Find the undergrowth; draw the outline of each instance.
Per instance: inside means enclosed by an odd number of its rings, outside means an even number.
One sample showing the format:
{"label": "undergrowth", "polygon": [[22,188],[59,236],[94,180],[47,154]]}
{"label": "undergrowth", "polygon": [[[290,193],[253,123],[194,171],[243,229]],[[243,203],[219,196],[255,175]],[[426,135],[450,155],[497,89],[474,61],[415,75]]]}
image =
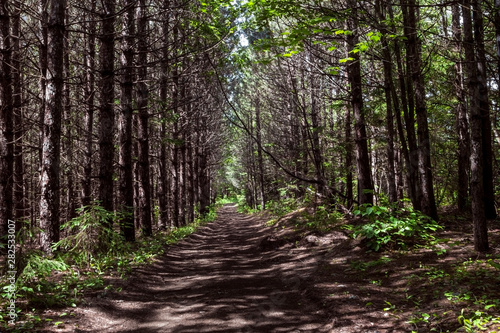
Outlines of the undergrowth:
{"label": "undergrowth", "polygon": [[366,245],[370,250],[377,251],[384,249],[397,249],[406,250],[415,245],[427,244],[435,239],[434,233],[443,228],[438,223],[422,213],[410,207],[406,207],[403,203],[394,203],[383,206],[369,205],[361,205],[358,209],[354,211],[354,215],[364,218],[366,222],[360,225],[356,226],[349,225],[344,227],[352,230],[352,237],[362,237],[366,240]]}
{"label": "undergrowth", "polygon": [[330,231],[337,226],[343,220],[344,216],[343,214],[339,212],[333,207],[329,205],[319,205],[314,209],[312,213],[307,210],[304,210],[301,215],[303,218],[297,221],[296,226],[304,229],[318,232],[323,233]]}
{"label": "undergrowth", "polygon": [[[500,256],[487,255],[485,259],[469,259],[457,262],[448,267],[444,266],[433,266],[421,265],[422,271],[409,277],[409,284],[421,285],[421,295],[428,289],[434,291],[433,299],[426,302],[440,302],[440,307],[427,312],[415,311],[413,315],[408,322],[415,329],[411,332],[423,332],[434,331],[439,332],[438,327],[443,326],[442,320],[447,316],[455,316],[455,320],[447,325],[455,325],[460,327],[460,332],[483,332],[496,333],[500,332],[500,291],[497,287],[500,283]],[[449,329],[441,332],[456,332]]]}
{"label": "undergrowth", "polygon": [[[15,327],[8,324],[9,318],[4,312],[0,312],[0,330],[9,330],[15,332],[30,330],[43,321],[38,310],[59,307],[75,307],[82,302],[85,293],[94,290],[111,290],[120,291],[120,288],[115,288],[106,282],[107,276],[118,276],[123,279],[137,265],[151,262],[154,257],[164,252],[165,246],[173,244],[193,233],[202,225],[216,219],[216,207],[221,205],[212,206],[206,215],[197,219],[192,224],[170,230],[155,232],[152,237],[141,237],[135,243],[125,242],[123,236],[106,222],[116,221],[118,216],[105,210],[100,205],[95,204],[79,210],[79,216],[64,224],[62,230],[69,234],[53,246],[55,256],[49,257],[37,249],[24,250],[15,285],[16,309],[18,316]],[[0,308],[5,309],[13,294],[10,290],[10,284],[5,275],[0,281]],[[57,326],[62,322],[56,322]],[[22,239],[20,234],[18,240]]]}

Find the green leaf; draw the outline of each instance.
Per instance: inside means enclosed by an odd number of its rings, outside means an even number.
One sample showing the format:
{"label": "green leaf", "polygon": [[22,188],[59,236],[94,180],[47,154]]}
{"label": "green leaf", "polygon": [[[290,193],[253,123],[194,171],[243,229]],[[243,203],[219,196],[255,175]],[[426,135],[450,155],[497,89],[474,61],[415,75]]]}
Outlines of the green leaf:
{"label": "green leaf", "polygon": [[346,62],[354,60],[354,58],[350,57],[342,59],[341,60],[340,58],[339,63],[346,63]]}

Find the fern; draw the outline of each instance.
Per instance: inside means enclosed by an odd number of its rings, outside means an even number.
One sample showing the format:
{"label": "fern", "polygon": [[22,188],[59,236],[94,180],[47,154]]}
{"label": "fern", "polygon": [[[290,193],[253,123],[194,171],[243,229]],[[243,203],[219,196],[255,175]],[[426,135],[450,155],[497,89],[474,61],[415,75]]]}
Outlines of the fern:
{"label": "fern", "polygon": [[103,255],[117,255],[123,253],[126,247],[123,237],[119,233],[114,231],[110,226],[117,217],[114,213],[106,210],[97,204],[95,204],[79,209],[80,215],[64,224],[61,228],[69,231],[70,235],[62,239],[53,246],[54,250],[64,250],[78,264],[85,264],[89,265],[92,260]]}

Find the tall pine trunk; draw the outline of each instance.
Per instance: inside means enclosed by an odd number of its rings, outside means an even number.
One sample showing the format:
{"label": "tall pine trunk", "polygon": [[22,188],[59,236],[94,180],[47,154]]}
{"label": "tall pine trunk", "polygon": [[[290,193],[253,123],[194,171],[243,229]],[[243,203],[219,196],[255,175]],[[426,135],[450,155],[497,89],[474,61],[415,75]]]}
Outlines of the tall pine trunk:
{"label": "tall pine trunk", "polygon": [[59,240],[60,218],[60,190],[59,186],[60,166],[61,120],[63,108],[63,99],[64,79],[63,75],[64,59],[65,10],[66,4],[65,0],[49,0],[48,17],[47,61],[48,67],[46,79],[46,97],[43,132],[42,149],[41,182],[40,215],[40,227],[44,231],[41,235],[41,246],[43,251],[48,254],[52,253],[51,245]]}
{"label": "tall pine trunk", "polygon": [[[95,73],[96,39],[96,24],[91,15],[89,16],[84,26],[88,32],[87,45],[84,55],[84,61],[86,66],[85,79],[85,86],[83,94],[85,102],[85,110],[84,121],[85,135],[83,170],[83,176],[81,180],[82,192],[82,206],[88,206],[91,202],[92,187],[93,143],[93,131],[95,104]],[[91,0],[90,12],[94,13],[96,9],[96,0]]]}
{"label": "tall pine trunk", "polygon": [[[383,49],[384,86],[384,90],[386,103],[386,112],[387,116],[386,122],[387,126],[387,146],[386,148],[388,161],[387,162],[387,171],[389,199],[390,202],[396,202],[398,198],[396,184],[395,160],[394,143],[395,132],[394,127],[393,95],[394,86],[393,83],[393,75],[392,58],[386,36],[390,33],[384,23],[382,26],[381,31],[383,35],[381,41]],[[383,8],[380,0],[377,3],[378,18],[381,23],[385,20],[385,16],[383,12]]]}
{"label": "tall pine trunk", "polygon": [[135,0],[127,0],[124,4],[125,9],[124,12],[121,45],[121,94],[119,120],[118,122],[119,130],[119,186],[118,197],[119,206],[116,208],[122,213],[120,221],[120,227],[124,236],[127,241],[135,241],[134,208],[134,186],[133,179],[132,146],[133,95],[134,81],[134,54],[135,30]]}
{"label": "tall pine trunk", "polygon": [[149,121],[148,98],[149,93],[147,83],[147,59],[148,55],[147,36],[147,8],[145,0],[140,0],[138,10],[137,32],[138,38],[138,73],[137,96],[137,103],[139,120],[138,123],[138,136],[139,146],[138,163],[139,185],[138,220],[143,235],[148,236],[152,236],[151,203],[150,166],[149,153]]}
{"label": "tall pine trunk", "polygon": [[[362,87],[360,55],[357,51],[356,53],[349,53],[353,60],[349,63],[348,70],[348,76],[351,92],[351,104],[355,121],[354,126],[358,185],[358,195],[360,204],[373,204],[373,187],[370,164],[368,146],[368,142],[363,104]],[[357,14],[356,3],[351,0],[353,10],[351,14],[350,25],[350,30],[353,31],[347,38],[348,40],[349,52],[355,48],[359,42],[359,38],[354,30],[357,28]]]}
{"label": "tall pine trunk", "polygon": [[350,209],[354,206],[353,185],[353,173],[352,134],[352,126],[351,107],[347,105],[345,113],[345,147],[346,155],[344,167],[345,168],[346,184],[346,190],[345,192],[347,208]]}
{"label": "tall pine trunk", "polygon": [[264,171],[264,166],[262,150],[262,145],[261,112],[260,99],[257,97],[255,108],[256,114],[256,128],[257,150],[257,157],[258,169],[259,185],[259,193],[260,207],[263,211],[265,208],[265,194]]}
{"label": "tall pine trunk", "polygon": [[[407,84],[407,81],[403,64],[402,56],[402,52],[399,41],[396,39],[393,44],[398,74],[398,79],[401,101],[400,105],[396,89],[393,89],[393,99],[397,124],[400,140],[402,147],[404,160],[408,170],[407,174],[408,192],[410,198],[415,209],[421,210],[421,189],[418,172],[418,150],[415,130],[414,107],[412,89],[411,84]],[[388,5],[389,18],[394,21],[394,13],[391,5]],[[408,28],[405,24],[405,34],[408,34]],[[401,109],[403,114],[404,126],[401,117]],[[403,5],[403,13],[408,9]],[[403,131],[406,130],[406,139]]]}
{"label": "tall pine trunk", "polygon": [[485,216],[488,219],[493,219],[497,217],[495,206],[495,197],[493,181],[493,164],[492,141],[492,129],[490,117],[490,106],[488,94],[486,59],[486,54],[484,42],[484,25],[481,4],[482,0],[473,0],[472,5],[474,34],[474,38],[476,50],[476,61],[478,81],[479,97],[479,107],[481,118],[482,148],[483,168],[483,181]]}
{"label": "tall pine trunk", "polygon": [[467,116],[465,91],[463,85],[464,78],[463,77],[462,54],[463,50],[462,43],[462,34],[460,20],[460,8],[458,4],[452,5],[452,25],[453,37],[455,44],[456,53],[458,58],[455,63],[455,73],[454,88],[457,101],[456,109],[456,122],[458,146],[458,159],[457,206],[460,211],[465,211],[467,206],[468,192],[468,186],[465,185],[469,183],[468,175],[469,165],[469,155],[470,151],[469,128]]}
{"label": "tall pine trunk", "polygon": [[47,62],[47,44],[48,34],[47,30],[48,20],[48,15],[47,8],[48,0],[39,0],[39,11],[40,15],[39,28],[39,36],[37,36],[40,43],[38,46],[38,56],[40,73],[39,80],[39,88],[40,110],[39,116],[40,134],[40,141],[39,158],[41,162],[42,156],[42,148],[43,134],[44,118],[46,102],[45,99],[46,90]]}
{"label": "tall pine trunk", "polygon": [[0,67],[2,71],[0,78],[0,228],[0,237],[7,235],[8,227],[8,220],[12,219],[13,201],[12,203],[13,189],[12,191],[13,184],[12,180],[13,166],[13,113],[12,68],[12,55],[10,29],[10,14],[8,10],[8,0],[0,0]]}
{"label": "tall pine trunk", "polygon": [[[173,156],[172,161],[172,169],[173,179],[172,183],[173,205],[173,211],[172,216],[174,227],[180,227],[180,185],[181,187],[180,178],[180,174],[179,147],[178,149],[179,141],[179,91],[180,87],[179,78],[179,68],[180,64],[178,61],[174,64],[173,73],[173,91],[172,95],[173,103],[173,111],[175,116],[173,130],[173,137],[172,152]],[[174,47],[177,47],[179,42],[179,32],[178,21],[173,30]]]}
{"label": "tall pine trunk", "polygon": [[[64,43],[64,73],[63,75],[66,79],[64,83],[64,91],[63,112],[64,116],[63,125],[65,132],[63,135],[63,147],[67,162],[68,167],[64,168],[64,172],[66,177],[66,196],[65,200],[66,204],[66,215],[64,216],[64,220],[69,220],[76,217],[77,199],[75,187],[75,150],[76,152],[75,146],[74,133],[75,129],[72,118],[71,99],[71,82],[69,82],[69,78],[71,75],[71,68],[69,51],[70,34],[68,30],[65,30]],[[68,12],[65,17],[66,24],[69,24]]]}
{"label": "tall pine trunk", "polygon": [[473,228],[475,249],[480,252],[486,252],[489,248],[486,217],[485,214],[485,204],[483,178],[483,171],[482,124],[480,105],[479,86],[476,63],[475,47],[471,15],[471,6],[469,0],[463,0],[462,4],[464,43],[465,59],[467,75],[467,82],[469,98],[469,109],[471,140],[470,164],[471,168],[471,187],[470,191],[472,204]]}
{"label": "tall pine trunk", "polygon": [[23,117],[21,68],[20,37],[21,30],[20,23],[20,1],[14,1],[15,11],[12,16],[12,65],[13,105],[14,127],[14,170],[13,174],[14,188],[14,216],[18,222],[26,216],[25,187],[24,167],[23,144],[24,130]]}
{"label": "tall pine trunk", "polygon": [[[159,221],[160,228],[165,229],[169,225],[170,221],[169,206],[167,198],[170,192],[170,186],[168,181],[167,150],[167,145],[166,141],[167,137],[166,114],[166,108],[168,96],[169,55],[169,33],[170,29],[169,24],[169,17],[167,13],[162,26],[163,33],[162,46],[162,58],[160,66],[161,67],[160,90],[160,128],[160,136],[159,169],[158,191]],[[165,13],[169,7],[169,3],[167,0],[164,4]]]}
{"label": "tall pine trunk", "polygon": [[[115,30],[114,26],[115,20],[115,0],[102,0],[102,7],[103,5],[101,16],[102,18],[100,36],[99,54],[100,60],[100,79],[99,132],[99,192],[98,196],[103,208],[109,211],[113,211],[113,201],[114,195],[113,180],[114,168],[113,164],[115,151],[113,138],[115,125],[114,104],[115,93],[114,90],[114,84],[115,70],[114,66]],[[111,221],[104,222],[110,226]]]}
{"label": "tall pine trunk", "polygon": [[418,156],[418,169],[421,185],[422,192],[421,201],[421,209],[423,213],[437,220],[438,217],[433,186],[433,181],[430,146],[430,138],[428,126],[427,111],[425,95],[424,77],[422,70],[421,47],[421,42],[417,34],[417,15],[418,9],[415,0],[408,0],[404,5],[408,6],[406,11],[407,17],[405,21],[408,27],[407,34],[407,57],[411,79],[414,89],[414,95],[415,111],[417,118]]}

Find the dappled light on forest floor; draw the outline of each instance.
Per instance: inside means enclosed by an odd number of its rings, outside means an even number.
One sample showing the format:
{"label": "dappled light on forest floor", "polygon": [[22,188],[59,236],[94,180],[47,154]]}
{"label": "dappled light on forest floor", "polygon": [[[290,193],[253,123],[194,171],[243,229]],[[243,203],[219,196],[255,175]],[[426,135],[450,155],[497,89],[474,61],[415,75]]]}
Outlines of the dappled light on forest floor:
{"label": "dappled light on forest floor", "polygon": [[[334,324],[338,327],[354,325],[358,328],[374,324],[363,319],[353,322],[347,318],[341,318],[312,293],[311,282],[320,269],[319,255],[325,253],[326,249],[292,248],[273,251],[262,251],[260,244],[272,231],[264,225],[265,221],[257,216],[252,216],[235,213],[234,208],[224,207],[217,220],[171,248],[150,266],[140,267],[123,285],[123,292],[112,293],[88,299],[88,305],[78,310],[81,317],[74,323],[76,332],[194,332],[330,332]],[[365,309],[361,307],[357,315],[364,315]],[[352,309],[350,305],[345,308]]]}
{"label": "dappled light on forest floor", "polygon": [[[492,284],[498,283],[493,259],[479,260],[469,259],[474,252],[472,243],[451,224],[437,236],[442,237],[434,245],[408,251],[369,252],[363,240],[349,238],[344,223],[360,222],[353,219],[341,221],[328,232],[315,232],[297,227],[300,211],[289,213],[270,226],[262,215],[248,215],[237,213],[234,206],[226,206],[220,210],[218,219],[170,248],[151,264],[138,267],[126,281],[113,281],[115,291],[105,291],[86,298],[86,305],[74,310],[75,317],[67,319],[60,328],[47,328],[44,332],[161,332],[184,333],[207,332],[309,332],[352,333],[425,332],[437,327],[443,332],[455,332],[461,325],[458,320],[462,308],[467,309],[467,300],[480,294],[484,288],[491,288],[488,297],[473,303],[491,310],[482,313],[481,320],[497,320],[488,314],[493,310],[490,304],[500,297],[491,291]],[[499,244],[498,234],[493,234],[492,244]],[[463,318],[475,319],[466,311]],[[116,293],[116,287],[124,289]]]}

